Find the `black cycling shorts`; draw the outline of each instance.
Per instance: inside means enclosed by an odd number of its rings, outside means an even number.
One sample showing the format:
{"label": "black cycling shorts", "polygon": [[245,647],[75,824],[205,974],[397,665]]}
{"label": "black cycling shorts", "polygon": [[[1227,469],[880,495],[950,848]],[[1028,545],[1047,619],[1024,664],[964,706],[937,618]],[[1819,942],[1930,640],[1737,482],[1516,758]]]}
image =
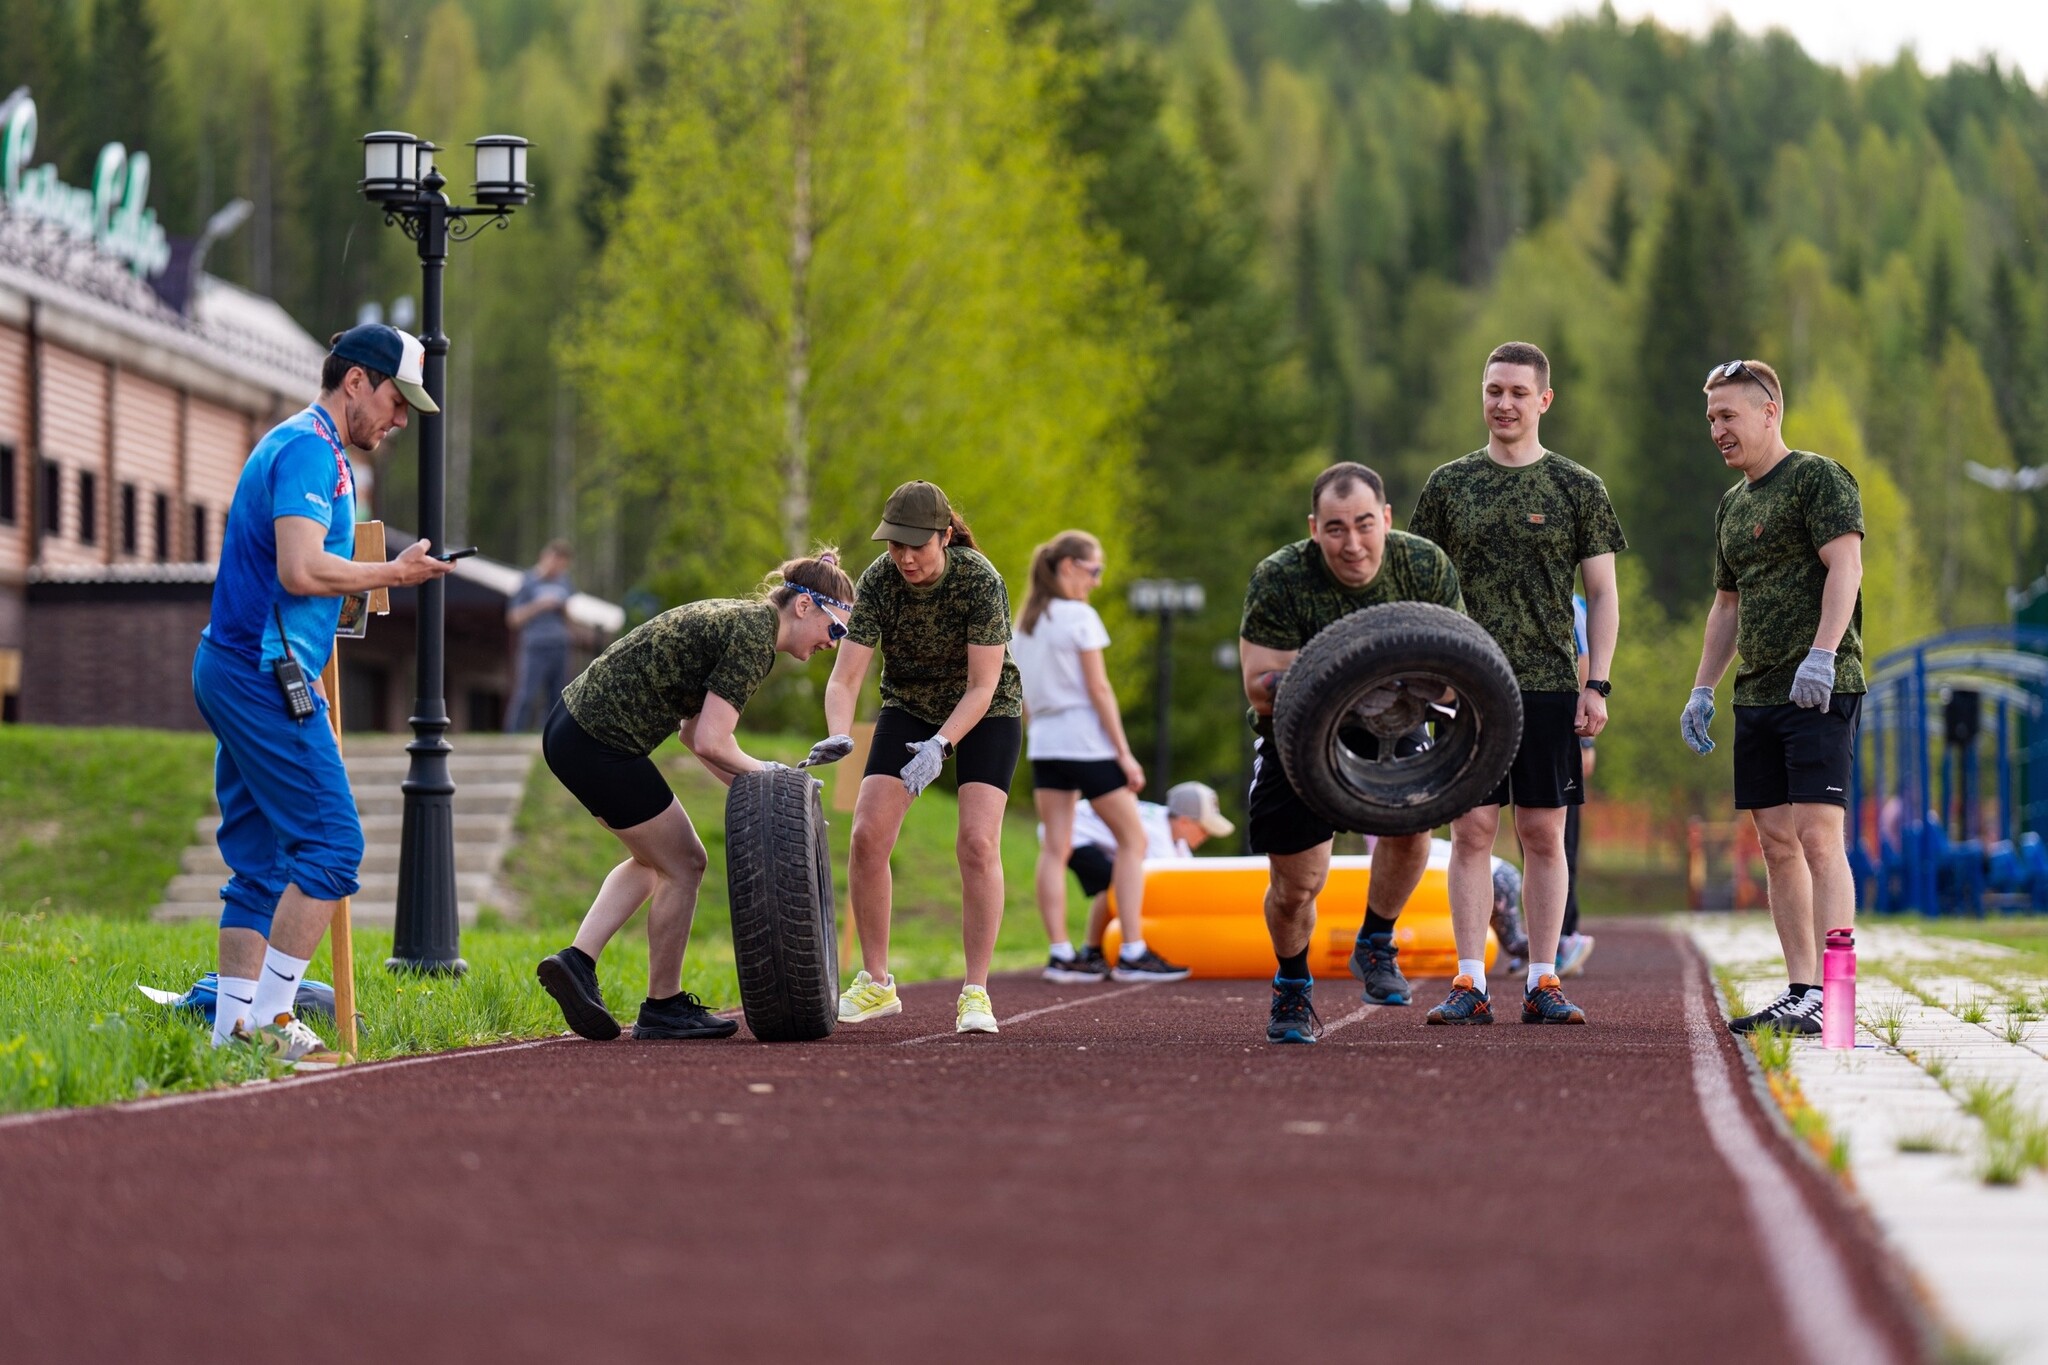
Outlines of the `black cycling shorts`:
{"label": "black cycling shorts", "polygon": [[1031,764],[1034,790],[1078,791],[1083,799],[1091,800],[1128,787],[1129,781],[1117,760],[1034,759]]}
{"label": "black cycling shorts", "polygon": [[661,815],[676,798],[651,757],[615,749],[587,734],[558,697],[547,719],[543,735],[543,755],[554,775],[592,814],[613,830],[629,829]]}
{"label": "black cycling shorts", "polygon": [[1581,746],[1575,730],[1578,693],[1522,691],[1524,723],[1519,749],[1507,775],[1483,805],[1511,805],[1527,808],[1562,808],[1582,804],[1584,795]]}
{"label": "black cycling shorts", "polygon": [[[1023,746],[1023,726],[1020,718],[986,716],[955,746],[954,765],[959,784],[982,783],[1009,790]],[[899,775],[911,756],[906,745],[931,738],[941,728],[896,707],[883,707],[878,716],[863,776]]]}
{"label": "black cycling shorts", "polygon": [[1735,706],[1734,771],[1735,807],[1742,810],[1764,809],[1787,804],[1831,804],[1846,809],[1862,694],[1835,693],[1826,711],[1804,708],[1790,703],[1764,707]]}
{"label": "black cycling shorts", "polygon": [[1091,899],[1108,891],[1112,885],[1115,851],[1098,845],[1089,844],[1076,846],[1069,855],[1068,867],[1075,875],[1085,896]]}
{"label": "black cycling shorts", "polygon": [[[1252,784],[1248,796],[1247,839],[1252,854],[1288,856],[1306,851],[1331,840],[1338,831],[1305,804],[1286,777],[1274,742],[1263,735],[1255,740]],[[1431,739],[1423,726],[1396,740],[1396,754],[1404,757],[1427,748]],[[1356,733],[1348,740],[1364,757],[1376,756],[1378,741],[1369,734]]]}

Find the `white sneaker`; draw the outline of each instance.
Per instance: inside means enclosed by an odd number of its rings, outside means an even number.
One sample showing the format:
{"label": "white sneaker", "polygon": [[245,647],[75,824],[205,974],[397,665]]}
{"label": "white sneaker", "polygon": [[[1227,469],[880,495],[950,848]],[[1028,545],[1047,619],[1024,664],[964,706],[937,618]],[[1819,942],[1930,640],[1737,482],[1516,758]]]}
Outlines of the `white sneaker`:
{"label": "white sneaker", "polygon": [[967,984],[960,993],[956,1007],[956,1033],[974,1032],[994,1034],[999,1031],[989,994],[984,987]]}
{"label": "white sneaker", "polygon": [[876,982],[867,970],[860,970],[852,983],[839,997],[837,1018],[841,1022],[859,1022],[900,1013],[902,1006],[893,977],[886,983]]}
{"label": "white sneaker", "polygon": [[309,1070],[330,1068],[339,1065],[342,1056],[328,1048],[321,1038],[292,1013],[279,1013],[273,1022],[249,1032],[245,1022],[236,1026],[233,1037],[259,1048],[278,1060],[292,1064],[297,1069]]}

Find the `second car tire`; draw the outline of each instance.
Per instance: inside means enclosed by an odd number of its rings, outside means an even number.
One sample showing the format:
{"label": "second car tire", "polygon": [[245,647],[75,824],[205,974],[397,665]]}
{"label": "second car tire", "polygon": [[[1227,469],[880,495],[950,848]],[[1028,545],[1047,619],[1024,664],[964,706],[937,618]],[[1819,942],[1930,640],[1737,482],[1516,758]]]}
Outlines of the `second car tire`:
{"label": "second car tire", "polygon": [[742,1005],[749,1030],[762,1042],[811,1041],[831,1035],[837,1023],[838,959],[831,859],[818,783],[805,773],[787,767],[736,776],[728,796],[725,832],[733,942]]}

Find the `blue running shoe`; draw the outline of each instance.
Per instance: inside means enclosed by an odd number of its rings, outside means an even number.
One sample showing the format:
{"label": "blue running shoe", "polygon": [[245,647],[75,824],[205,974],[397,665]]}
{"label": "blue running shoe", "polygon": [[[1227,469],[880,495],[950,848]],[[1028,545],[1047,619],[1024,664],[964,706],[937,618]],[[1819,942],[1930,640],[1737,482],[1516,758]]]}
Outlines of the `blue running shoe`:
{"label": "blue running shoe", "polygon": [[1564,997],[1558,976],[1545,973],[1534,988],[1525,993],[1521,1021],[1526,1024],[1585,1025],[1586,1019],[1584,1011]]}
{"label": "blue running shoe", "polygon": [[1319,1040],[1323,1029],[1312,1002],[1313,981],[1295,980],[1276,976],[1273,982],[1273,997],[1267,1035],[1268,1042],[1275,1044],[1313,1044]]}
{"label": "blue running shoe", "polygon": [[1398,968],[1398,950],[1390,933],[1358,937],[1349,965],[1352,975],[1362,983],[1362,999],[1369,1003],[1386,1006],[1407,1006],[1411,1001],[1411,986]]}
{"label": "blue running shoe", "polygon": [[1461,974],[1454,978],[1451,992],[1444,1002],[1430,1010],[1426,1016],[1425,1023],[1431,1025],[1489,1025],[1494,1021],[1488,996],[1477,989],[1471,976]]}

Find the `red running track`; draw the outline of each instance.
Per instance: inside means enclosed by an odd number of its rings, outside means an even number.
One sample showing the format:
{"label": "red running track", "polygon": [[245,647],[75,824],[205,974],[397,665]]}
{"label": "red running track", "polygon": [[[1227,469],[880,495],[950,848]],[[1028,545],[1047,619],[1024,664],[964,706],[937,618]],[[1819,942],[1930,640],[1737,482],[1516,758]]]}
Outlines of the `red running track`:
{"label": "red running track", "polygon": [[1318,987],[1330,1037],[1316,1048],[1268,1048],[1260,982],[1054,988],[1029,978],[997,982],[1000,1037],[954,1038],[949,984],[909,989],[906,1014],[798,1046],[557,1042],[376,1067],[211,1097],[0,1123],[0,1361],[791,1361],[877,1362],[1154,1361],[1874,1362],[1923,1358],[1918,1317],[1861,1217],[1767,1125],[1689,949],[1655,927],[1603,926],[1594,973],[1573,991],[1594,1020],[1587,1028],[1425,1029],[1421,1005],[1362,1013],[1345,982]]}

